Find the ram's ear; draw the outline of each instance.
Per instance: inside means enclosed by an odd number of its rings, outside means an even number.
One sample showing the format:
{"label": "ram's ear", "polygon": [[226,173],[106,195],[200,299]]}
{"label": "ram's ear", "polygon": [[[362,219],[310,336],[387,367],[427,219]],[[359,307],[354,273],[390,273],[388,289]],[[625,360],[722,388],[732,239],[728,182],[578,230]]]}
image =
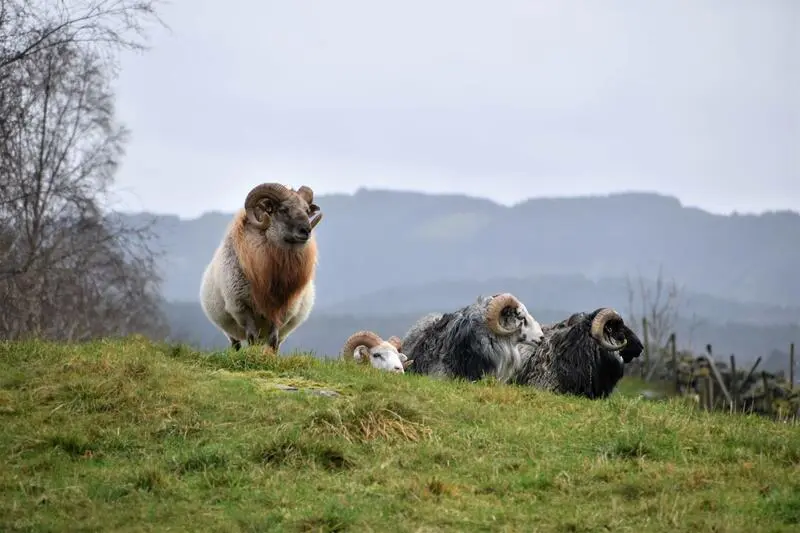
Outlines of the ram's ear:
{"label": "ram's ear", "polygon": [[391,336],[387,341],[389,343],[393,345],[398,352],[402,351],[402,341],[399,337],[395,336]]}
{"label": "ram's ear", "polygon": [[404,370],[411,366],[414,362],[414,360],[409,360],[407,359],[402,362]]}
{"label": "ram's ear", "polygon": [[314,195],[313,191],[310,187],[303,185],[296,191],[299,196],[308,204],[312,204]]}

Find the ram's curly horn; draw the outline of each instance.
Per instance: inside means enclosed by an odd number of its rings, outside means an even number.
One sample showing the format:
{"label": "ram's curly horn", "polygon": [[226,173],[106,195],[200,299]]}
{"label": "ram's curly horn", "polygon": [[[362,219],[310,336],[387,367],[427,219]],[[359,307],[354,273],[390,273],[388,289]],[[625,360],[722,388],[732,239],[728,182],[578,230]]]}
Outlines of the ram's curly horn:
{"label": "ram's curly horn", "polygon": [[303,185],[296,192],[309,206],[310,226],[312,230],[317,226],[322,219],[323,215],[318,205],[313,203],[313,199],[314,195],[313,191],[310,187]]}
{"label": "ram's curly horn", "polygon": [[310,226],[313,230],[316,226],[321,220],[323,216],[323,215],[321,211],[317,211],[315,215],[313,215],[310,221]]}
{"label": "ram's curly horn", "polygon": [[520,328],[508,329],[502,326],[500,322],[503,309],[510,307],[520,307],[520,301],[513,295],[509,293],[503,293],[493,297],[487,307],[486,314],[486,319],[488,327],[495,333],[502,336],[514,334]]}
{"label": "ram's curly horn", "polygon": [[402,350],[402,341],[399,337],[395,336],[391,336],[387,341],[389,343],[394,346],[397,350],[399,352],[403,351]]}
{"label": "ram's curly horn", "polygon": [[312,189],[310,187],[303,185],[295,192],[309,205],[313,203],[313,198],[314,194]]}
{"label": "ram's curly horn", "polygon": [[618,320],[622,321],[622,317],[613,309],[609,308],[602,308],[596,315],[592,321],[591,326],[591,336],[605,349],[611,351],[617,351],[625,347],[627,343],[627,338],[620,344],[615,344],[609,341],[604,332],[605,327],[610,320]]}
{"label": "ram's curly horn", "polygon": [[270,219],[268,213],[263,213],[260,218],[256,213],[256,207],[263,209],[262,203],[266,200],[272,200],[276,202],[281,202],[289,197],[290,189],[278,183],[263,183],[253,188],[246,197],[244,206],[246,211],[246,215],[250,224],[259,229],[266,229],[270,223]]}
{"label": "ram's curly horn", "polygon": [[353,355],[354,351],[358,346],[363,345],[367,347],[367,349],[371,349],[382,343],[384,341],[378,335],[370,331],[363,331],[363,330],[355,333],[348,338],[342,349],[342,357],[345,359],[353,359]]}

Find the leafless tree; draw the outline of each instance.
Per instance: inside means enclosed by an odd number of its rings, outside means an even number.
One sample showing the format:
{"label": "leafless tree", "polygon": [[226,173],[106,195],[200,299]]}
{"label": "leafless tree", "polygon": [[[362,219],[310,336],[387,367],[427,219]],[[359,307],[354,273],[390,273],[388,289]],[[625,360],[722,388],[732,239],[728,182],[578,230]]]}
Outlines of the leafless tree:
{"label": "leafless tree", "polygon": [[114,49],[143,47],[143,20],[155,17],[154,3],[125,0],[65,1],[0,0],[0,302],[0,338],[39,337],[76,340],[137,332],[157,338],[166,334],[155,254],[149,245],[153,237],[149,227],[129,227],[103,207],[124,149],[128,131],[115,120],[114,95],[110,87],[116,68]]}
{"label": "leafless tree", "polygon": [[[665,281],[661,267],[659,268],[654,287],[650,287],[650,282],[640,275],[634,284],[629,275],[626,281],[628,293],[629,318],[634,330],[643,337],[646,336],[649,345],[657,350],[665,348],[670,336],[675,330],[679,316],[679,311],[681,303],[681,289],[674,280]],[[642,328],[644,317],[647,323],[647,330],[646,335]]]}

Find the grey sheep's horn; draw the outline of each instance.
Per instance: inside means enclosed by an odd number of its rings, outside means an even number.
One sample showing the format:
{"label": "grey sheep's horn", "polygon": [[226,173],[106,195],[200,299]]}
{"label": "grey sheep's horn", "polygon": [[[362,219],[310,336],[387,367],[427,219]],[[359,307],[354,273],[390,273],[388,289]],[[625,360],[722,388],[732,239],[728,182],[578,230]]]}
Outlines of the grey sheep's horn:
{"label": "grey sheep's horn", "polygon": [[497,335],[506,336],[515,333],[520,328],[508,329],[501,325],[500,320],[502,312],[505,308],[512,307],[516,308],[520,306],[520,302],[516,297],[509,293],[504,293],[495,296],[487,306],[486,315],[487,326]]}
{"label": "grey sheep's horn", "polygon": [[625,347],[627,343],[627,338],[620,344],[615,344],[609,341],[604,333],[604,329],[608,322],[612,320],[618,320],[622,321],[622,317],[614,310],[610,308],[602,308],[591,322],[591,336],[605,349],[611,351],[617,351]]}

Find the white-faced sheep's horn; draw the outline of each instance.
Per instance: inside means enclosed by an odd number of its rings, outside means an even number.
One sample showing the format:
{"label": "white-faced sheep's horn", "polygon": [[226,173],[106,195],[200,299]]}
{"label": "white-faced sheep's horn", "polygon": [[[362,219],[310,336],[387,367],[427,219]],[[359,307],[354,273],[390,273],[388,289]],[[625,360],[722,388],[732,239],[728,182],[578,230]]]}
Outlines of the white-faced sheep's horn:
{"label": "white-faced sheep's horn", "polygon": [[605,349],[611,351],[617,351],[625,347],[628,339],[624,339],[620,344],[610,342],[604,332],[605,327],[608,322],[612,320],[618,320],[622,321],[622,317],[614,310],[610,308],[602,308],[596,315],[591,324],[591,336]]}
{"label": "white-faced sheep's horn", "polygon": [[[276,183],[264,183],[253,188],[246,197],[244,206],[246,211],[246,215],[250,224],[259,229],[266,229],[270,223],[270,212],[264,209],[263,202],[269,200],[279,203],[283,201],[289,197],[290,191],[283,185]],[[257,207],[265,211],[260,218],[255,212]]]}
{"label": "white-faced sheep's horn", "polygon": [[495,334],[503,336],[510,335],[516,332],[521,325],[513,329],[508,329],[502,326],[501,321],[502,312],[505,308],[512,307],[516,308],[520,306],[520,302],[516,297],[509,293],[505,293],[493,297],[487,307],[486,314],[487,325]]}
{"label": "white-faced sheep's horn", "polygon": [[350,336],[345,343],[342,349],[342,357],[345,359],[353,359],[355,350],[358,346],[363,345],[368,349],[371,349],[377,346],[383,342],[381,338],[375,333],[368,331],[359,331]]}

